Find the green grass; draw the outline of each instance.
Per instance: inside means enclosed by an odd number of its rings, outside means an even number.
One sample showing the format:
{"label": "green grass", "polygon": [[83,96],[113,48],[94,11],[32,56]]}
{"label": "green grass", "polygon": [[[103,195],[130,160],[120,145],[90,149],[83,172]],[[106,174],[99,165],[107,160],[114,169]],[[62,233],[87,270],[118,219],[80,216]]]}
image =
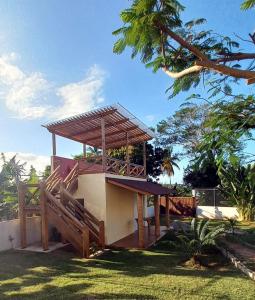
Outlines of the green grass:
{"label": "green grass", "polygon": [[160,250],[160,244],[151,251],[111,251],[96,259],[87,260],[78,258],[70,252],[60,251],[51,254],[10,251],[0,253],[0,299],[111,299],[115,298],[122,299],[249,299],[254,299],[255,291],[255,283],[230,265],[224,265],[219,268],[215,268],[203,270],[198,270],[182,266],[183,258],[182,254]]}

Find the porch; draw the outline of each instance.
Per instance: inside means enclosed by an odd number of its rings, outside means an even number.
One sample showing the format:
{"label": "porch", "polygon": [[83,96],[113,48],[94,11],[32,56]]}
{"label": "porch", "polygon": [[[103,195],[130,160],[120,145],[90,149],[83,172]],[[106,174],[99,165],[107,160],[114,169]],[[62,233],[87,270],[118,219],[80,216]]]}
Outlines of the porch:
{"label": "porch", "polygon": [[156,235],[156,227],[154,226],[144,226],[143,241],[143,245],[142,247],[139,243],[139,230],[137,230],[133,233],[121,239],[110,245],[110,247],[114,248],[135,249],[144,249],[148,248],[154,244],[154,243],[160,239],[166,234],[168,229],[167,226],[160,226],[160,228],[159,235]]}

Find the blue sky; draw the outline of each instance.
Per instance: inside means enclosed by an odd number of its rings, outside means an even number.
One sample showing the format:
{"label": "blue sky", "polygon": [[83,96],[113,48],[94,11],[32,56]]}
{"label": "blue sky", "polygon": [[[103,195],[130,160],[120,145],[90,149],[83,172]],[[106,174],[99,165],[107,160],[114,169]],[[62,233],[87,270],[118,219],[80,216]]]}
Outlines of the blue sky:
{"label": "blue sky", "polygon": [[[150,126],[173,113],[185,99],[188,94],[182,94],[169,102],[165,91],[173,81],[161,72],[154,74],[140,63],[139,59],[131,60],[128,51],[120,56],[113,54],[112,49],[115,38],[110,33],[121,25],[119,14],[121,10],[129,6],[130,1],[102,0],[78,0],[74,1],[46,0],[35,1],[31,0],[15,1],[0,1],[0,151],[11,154],[16,153],[21,153],[20,157],[39,167],[48,162],[51,152],[51,135],[40,125],[50,120],[85,111],[94,107],[119,102],[143,121]],[[187,8],[183,17],[188,20],[198,17],[204,17],[208,20],[207,27],[231,36],[234,32],[242,36],[254,31],[254,11],[240,12],[240,1],[223,0],[203,0],[189,1],[181,1]],[[81,151],[82,146],[74,142],[68,141],[58,138],[58,154],[66,157]],[[247,88],[243,81],[238,90],[252,92],[252,87]],[[177,172],[173,181],[181,181],[182,170]],[[182,162],[181,169],[186,164]]]}

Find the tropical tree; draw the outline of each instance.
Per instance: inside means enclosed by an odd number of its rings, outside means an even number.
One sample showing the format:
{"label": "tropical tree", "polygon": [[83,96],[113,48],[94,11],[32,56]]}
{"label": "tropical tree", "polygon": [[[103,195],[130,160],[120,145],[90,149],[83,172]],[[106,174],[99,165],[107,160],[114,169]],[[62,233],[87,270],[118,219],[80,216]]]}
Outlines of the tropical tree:
{"label": "tropical tree", "polygon": [[198,148],[203,140],[204,134],[209,130],[206,126],[206,122],[210,108],[210,104],[197,104],[188,102],[190,103],[184,103],[179,110],[176,111],[173,115],[162,121],[157,124],[157,136],[156,143],[162,147],[182,146],[182,155],[193,158],[197,152]]}
{"label": "tropical tree", "polygon": [[165,153],[163,158],[162,167],[163,174],[168,176],[170,180],[170,185],[171,183],[171,178],[174,174],[174,168],[180,169],[177,163],[179,160],[179,159],[178,155],[173,153],[173,148],[167,148],[166,150],[165,148]]}
{"label": "tropical tree", "polygon": [[4,154],[2,152],[1,156],[2,162],[2,167],[0,173],[0,219],[9,219],[17,217],[18,207],[18,195],[17,197],[18,189],[18,184],[25,172],[25,163],[22,163],[16,159],[16,155],[9,160],[6,159]]}
{"label": "tropical tree", "polygon": [[191,227],[189,233],[184,233],[177,236],[182,249],[184,249],[193,260],[194,262],[199,264],[201,263],[200,256],[207,247],[214,246],[216,245],[217,239],[218,236],[225,232],[226,228],[224,224],[217,226],[209,227],[210,223],[210,220],[203,219],[198,221],[196,218],[193,218],[191,222]]}
{"label": "tropical tree", "polygon": [[255,165],[248,164],[247,166],[242,166],[238,164],[234,165],[229,165],[225,167],[221,167],[219,171],[219,175],[221,180],[221,190],[222,192],[229,202],[236,206],[239,214],[239,218],[242,220],[254,221],[255,217]]}
{"label": "tropical tree", "polygon": [[[211,29],[196,30],[196,27],[207,22],[204,18],[195,19],[185,23],[182,20],[182,13],[185,8],[178,0],[133,0],[130,7],[121,12],[120,16],[123,23],[122,27],[112,33],[119,37],[114,46],[113,51],[118,54],[122,53],[126,47],[130,47],[132,51],[131,57],[133,58],[140,54],[141,61],[148,67],[152,67],[155,72],[161,69],[169,76],[175,80],[172,86],[172,96],[177,95],[181,91],[186,91],[192,87],[197,87],[201,79],[208,84],[209,91],[213,97],[219,93],[230,94],[232,90],[229,84],[239,79],[246,79],[249,85],[255,83],[255,71],[253,71],[254,65],[255,53],[250,51],[250,44],[255,44],[255,32],[249,35],[249,43],[244,44],[244,39],[239,39],[243,43],[241,48],[238,42],[226,36],[222,33],[214,33]],[[255,1],[251,0],[246,0],[241,8],[247,9],[253,7]],[[243,52],[240,50],[234,51],[239,48],[248,50]]]}

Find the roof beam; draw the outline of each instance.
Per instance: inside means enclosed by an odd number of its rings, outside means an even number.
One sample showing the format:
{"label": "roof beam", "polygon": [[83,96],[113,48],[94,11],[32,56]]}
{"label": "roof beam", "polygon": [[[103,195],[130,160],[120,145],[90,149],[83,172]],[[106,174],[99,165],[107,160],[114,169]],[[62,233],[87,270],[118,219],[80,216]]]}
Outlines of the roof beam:
{"label": "roof beam", "polygon": [[[127,131],[132,131],[133,130],[138,128],[138,126],[134,125],[136,126],[134,126],[127,128],[126,131],[119,131],[120,130],[112,132],[105,134],[106,137],[109,137],[123,133],[125,133]],[[101,137],[101,135],[97,135],[99,136],[96,136],[92,138],[88,138],[87,140],[88,142],[91,141],[99,140]]]}
{"label": "roof beam", "polygon": [[79,116],[75,116],[72,118],[68,118],[65,120],[61,120],[52,124],[52,125],[47,126],[47,124],[42,126],[45,127],[51,132],[55,132],[54,131],[55,128],[60,129],[64,128],[73,124],[77,123],[77,121],[89,121],[93,119],[95,119],[95,117],[99,117],[100,119],[104,117],[117,111],[116,107],[111,109],[100,112],[94,113],[89,115],[89,112],[87,117],[86,114]]}
{"label": "roof beam", "polygon": [[[77,138],[84,134],[85,135],[90,134],[94,132],[102,130],[101,129],[101,125],[96,127],[95,127],[89,130],[83,130],[79,132],[74,134],[73,137],[76,138]],[[114,123],[115,124],[111,123],[107,123],[105,126],[105,129],[115,126],[128,122],[129,120],[130,119],[127,118],[123,119]],[[99,139],[101,136],[100,134]]]}
{"label": "roof beam", "polygon": [[[119,144],[117,143],[122,142],[123,146],[124,145],[126,144],[126,140],[122,138],[123,139],[119,139],[113,140],[108,143],[106,143],[107,148],[109,148],[112,146],[110,145]],[[137,138],[142,136],[146,136],[146,133],[142,132],[144,133],[137,134],[132,136],[129,136],[129,144],[132,145],[132,139]]]}

